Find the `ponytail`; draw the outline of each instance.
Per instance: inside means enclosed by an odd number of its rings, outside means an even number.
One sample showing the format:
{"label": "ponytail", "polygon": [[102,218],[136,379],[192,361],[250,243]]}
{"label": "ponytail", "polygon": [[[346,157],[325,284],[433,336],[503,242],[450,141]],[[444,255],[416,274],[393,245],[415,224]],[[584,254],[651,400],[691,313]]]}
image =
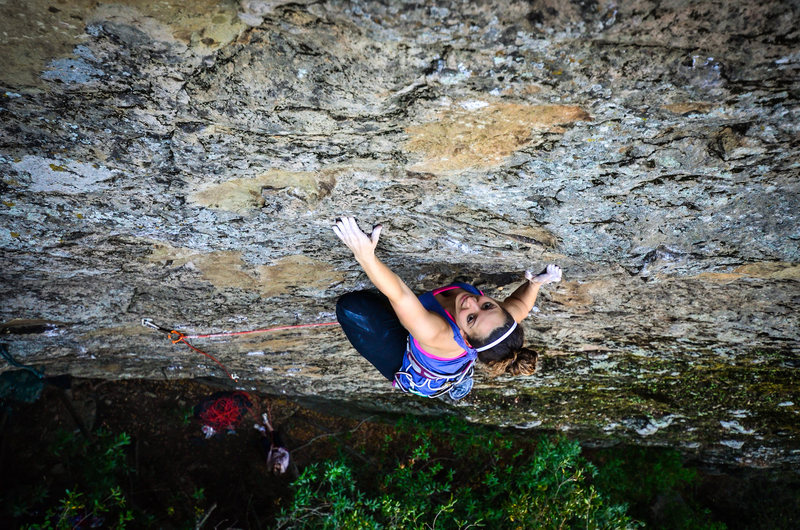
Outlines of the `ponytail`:
{"label": "ponytail", "polygon": [[498,327],[482,340],[472,337],[468,337],[473,347],[479,348],[478,355],[479,359],[485,364],[490,376],[494,377],[504,374],[515,376],[520,375],[531,375],[537,371],[538,352],[523,347],[524,339],[524,332],[522,326],[517,326],[498,343],[486,350],[479,349],[485,344],[490,344],[501,338],[514,324],[514,318],[504,309],[506,320],[503,326]]}
{"label": "ponytail", "polygon": [[538,352],[527,348],[522,348],[511,353],[509,356],[499,360],[485,362],[487,371],[491,377],[495,377],[506,374],[513,376],[521,376],[532,375],[537,371],[538,365]]}

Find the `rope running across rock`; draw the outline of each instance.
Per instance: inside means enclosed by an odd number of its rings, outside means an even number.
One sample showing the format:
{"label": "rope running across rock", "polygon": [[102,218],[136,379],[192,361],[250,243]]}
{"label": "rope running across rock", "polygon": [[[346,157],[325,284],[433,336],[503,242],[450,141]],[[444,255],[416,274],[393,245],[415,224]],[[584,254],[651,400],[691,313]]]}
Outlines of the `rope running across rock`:
{"label": "rope running across rock", "polygon": [[177,344],[181,342],[193,350],[207,357],[216,363],[232,381],[237,382],[237,378],[229,372],[225,366],[220,361],[210,354],[190,344],[186,339],[193,339],[212,338],[243,335],[293,329],[338,325],[338,322],[331,322],[315,323],[281,326],[252,330],[232,332],[225,332],[206,334],[186,335],[178,331],[169,329],[158,325],[148,318],[143,318],[141,322],[143,326],[151,328],[166,334],[173,344]]}

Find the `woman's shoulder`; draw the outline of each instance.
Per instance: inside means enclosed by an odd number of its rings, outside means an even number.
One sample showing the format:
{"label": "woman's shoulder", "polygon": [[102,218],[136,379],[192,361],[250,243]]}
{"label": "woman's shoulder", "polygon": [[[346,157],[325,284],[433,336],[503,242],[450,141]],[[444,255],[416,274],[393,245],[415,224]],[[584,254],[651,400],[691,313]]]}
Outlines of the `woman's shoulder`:
{"label": "woman's shoulder", "polygon": [[439,310],[427,310],[431,315],[435,315],[444,324],[434,336],[427,337],[423,340],[419,340],[411,334],[411,340],[423,355],[443,360],[450,359],[454,359],[464,355],[468,346],[464,343],[460,336],[461,332],[457,325],[449,318],[444,310],[439,305]]}
{"label": "woman's shoulder", "polygon": [[452,291],[459,289],[465,290],[474,294],[484,294],[480,290],[473,285],[465,282],[456,281],[448,284],[444,286],[428,291],[434,295],[443,294],[447,294]]}

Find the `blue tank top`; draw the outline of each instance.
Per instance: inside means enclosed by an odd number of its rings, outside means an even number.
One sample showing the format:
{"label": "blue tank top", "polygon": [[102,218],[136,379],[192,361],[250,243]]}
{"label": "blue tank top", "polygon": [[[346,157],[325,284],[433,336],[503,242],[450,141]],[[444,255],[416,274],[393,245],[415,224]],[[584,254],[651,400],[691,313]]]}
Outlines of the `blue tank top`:
{"label": "blue tank top", "polygon": [[435,298],[436,294],[453,289],[459,288],[476,295],[483,295],[481,291],[469,284],[460,282],[455,282],[447,286],[424,293],[418,297],[424,308],[440,315],[447,321],[453,332],[453,337],[457,344],[465,350],[460,357],[444,359],[424,351],[413,336],[409,336],[409,348],[417,362],[424,368],[433,372],[446,375],[458,373],[467,364],[478,358],[476,350],[467,345],[462,336],[459,328],[453,318]]}

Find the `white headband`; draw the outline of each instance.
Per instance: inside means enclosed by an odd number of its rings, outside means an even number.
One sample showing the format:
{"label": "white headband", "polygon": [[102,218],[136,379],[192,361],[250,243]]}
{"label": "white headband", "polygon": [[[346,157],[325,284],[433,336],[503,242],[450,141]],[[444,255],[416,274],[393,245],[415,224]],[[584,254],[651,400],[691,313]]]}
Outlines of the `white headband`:
{"label": "white headband", "polygon": [[491,343],[475,349],[478,353],[489,349],[497,345],[507,338],[515,329],[517,327],[517,323],[518,322],[514,321],[511,327],[500,337]]}

